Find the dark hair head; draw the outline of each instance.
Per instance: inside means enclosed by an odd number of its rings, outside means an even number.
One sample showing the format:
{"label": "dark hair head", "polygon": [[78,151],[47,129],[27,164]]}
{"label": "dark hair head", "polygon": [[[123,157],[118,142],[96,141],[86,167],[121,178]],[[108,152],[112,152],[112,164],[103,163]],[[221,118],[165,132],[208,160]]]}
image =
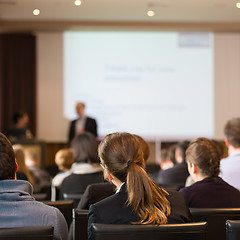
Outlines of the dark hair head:
{"label": "dark hair head", "polygon": [[215,144],[211,140],[201,137],[203,138],[199,138],[192,140],[186,152],[186,159],[188,162],[196,164],[202,173],[203,174],[209,177],[215,177],[219,175],[219,173],[220,157],[219,152]]}
{"label": "dark hair head", "polygon": [[16,165],[15,161],[15,157],[14,152],[12,146],[10,142],[4,134],[0,133],[0,180],[13,179],[15,178]]}
{"label": "dark hair head", "polygon": [[177,151],[180,153],[181,157],[185,163],[186,155],[186,151],[188,147],[190,142],[188,141],[181,141],[177,143],[176,150]]}
{"label": "dark hair head", "polygon": [[140,223],[153,224],[161,224],[167,222],[167,217],[170,213],[170,206],[168,201],[166,198],[166,192],[165,192],[151,180],[144,169],[145,165],[144,160],[144,154],[142,145],[136,136],[128,133],[114,133],[106,136],[100,144],[98,150],[99,156],[102,164],[105,169],[122,182],[126,182],[128,194],[128,203],[139,216],[141,220]]}
{"label": "dark hair head", "polygon": [[71,144],[71,147],[73,151],[74,157],[74,162],[93,163],[99,163],[99,159],[97,155],[97,150],[98,144],[95,136],[92,134],[88,132],[85,132],[85,133],[77,135],[73,140]]}
{"label": "dark hair head", "polygon": [[121,181],[124,182],[126,181],[128,169],[127,163],[129,160],[142,167],[146,166],[144,162],[143,152],[140,143],[135,136],[128,133],[114,133],[106,136],[100,144],[98,149],[98,153],[101,161],[106,168],[116,177]]}
{"label": "dark hair head", "polygon": [[171,161],[173,164],[176,164],[176,160],[175,156],[176,146],[178,145],[175,144],[173,144],[167,148],[167,156]]}
{"label": "dark hair head", "polygon": [[23,118],[24,115],[27,114],[25,111],[20,111],[22,110],[15,112],[13,115],[13,123],[16,124],[17,124],[19,119]]}
{"label": "dark hair head", "polygon": [[239,148],[240,146],[240,118],[233,118],[227,122],[224,129],[224,132],[231,145],[236,148]]}

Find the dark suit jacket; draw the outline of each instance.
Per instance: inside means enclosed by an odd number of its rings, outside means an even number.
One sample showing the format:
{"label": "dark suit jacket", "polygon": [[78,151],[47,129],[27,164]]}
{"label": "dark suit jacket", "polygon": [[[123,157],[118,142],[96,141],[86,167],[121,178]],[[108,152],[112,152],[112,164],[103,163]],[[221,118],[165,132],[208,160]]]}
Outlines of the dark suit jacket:
{"label": "dark suit jacket", "polygon": [[183,163],[177,164],[174,165],[174,167],[164,170],[160,170],[157,179],[157,183],[164,187],[165,186],[177,186],[181,187],[185,186],[185,184],[186,180],[189,175],[187,165],[184,161]]}
{"label": "dark suit jacket", "polygon": [[[96,136],[97,136],[97,124],[95,119],[87,117],[86,120],[84,130],[87,132],[89,132]],[[71,141],[75,136],[75,126],[77,119],[72,121],[71,122],[68,136],[69,144]]]}
{"label": "dark suit jacket", "polygon": [[115,193],[116,187],[112,184],[108,182],[104,182],[102,183],[96,183],[88,185],[79,203],[77,208],[80,209],[89,209],[89,207],[90,205],[95,203],[112,195]]}
{"label": "dark suit jacket", "polygon": [[180,189],[180,192],[182,192],[186,199],[187,204],[191,208],[240,208],[240,191],[230,185],[224,181],[219,177],[208,177],[206,178],[191,185],[191,186]]}
{"label": "dark suit jacket", "polygon": [[[126,204],[128,197],[128,192],[127,194],[125,183],[119,192],[90,206],[89,210],[88,225],[88,238],[91,239],[92,233],[91,228],[91,224],[94,223],[120,224],[129,224],[133,222],[138,222],[140,219],[138,215],[133,211],[131,207]],[[168,223],[184,223],[192,221],[191,216],[185,202],[185,200],[182,194],[178,192],[171,192],[169,196],[167,197],[170,203],[171,207],[171,213],[168,218]]]}
{"label": "dark suit jacket", "polygon": [[[96,183],[88,185],[77,207],[77,209],[89,209],[89,207],[90,205],[95,203],[112,195],[115,193],[116,187],[112,184],[108,182],[105,182],[101,183]],[[73,228],[72,223],[69,230],[69,240],[72,240],[73,238]]]}

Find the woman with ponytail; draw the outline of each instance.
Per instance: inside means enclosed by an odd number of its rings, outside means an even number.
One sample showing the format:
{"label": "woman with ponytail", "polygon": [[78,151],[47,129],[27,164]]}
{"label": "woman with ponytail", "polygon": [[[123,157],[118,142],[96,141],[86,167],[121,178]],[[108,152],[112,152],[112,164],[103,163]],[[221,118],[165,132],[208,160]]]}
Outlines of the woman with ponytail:
{"label": "woman with ponytail", "polygon": [[179,193],[175,193],[169,194],[150,179],[145,170],[145,163],[142,145],[136,136],[128,133],[114,133],[106,136],[100,144],[98,150],[99,155],[105,178],[116,186],[117,190],[115,194],[90,206],[88,223],[89,239],[91,239],[91,223],[97,223],[120,224],[155,224],[178,223],[191,222],[188,209],[185,204],[183,196]]}
{"label": "woman with ponytail", "polygon": [[186,199],[187,203],[190,208],[240,208],[240,192],[236,189],[224,181],[219,177],[220,153],[217,143],[206,138],[201,137],[196,139],[192,140],[186,152],[186,159],[188,166],[188,170],[195,183],[191,186],[180,189],[180,190],[184,195]]}

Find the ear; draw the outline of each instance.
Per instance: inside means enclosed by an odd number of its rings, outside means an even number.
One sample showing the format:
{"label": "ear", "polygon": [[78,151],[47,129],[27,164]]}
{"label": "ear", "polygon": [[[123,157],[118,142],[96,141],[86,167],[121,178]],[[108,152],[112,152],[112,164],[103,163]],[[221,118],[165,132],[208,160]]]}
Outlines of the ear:
{"label": "ear", "polygon": [[109,179],[107,180],[111,182],[113,179],[113,177],[109,172],[107,178]]}
{"label": "ear", "polygon": [[224,140],[227,147],[231,146],[230,145],[230,143],[228,139],[229,138],[225,138]]}
{"label": "ear", "polygon": [[193,172],[195,175],[197,171],[197,167],[196,164],[193,163]]}
{"label": "ear", "polygon": [[18,165],[16,159],[15,160],[15,172],[19,171],[18,170]]}

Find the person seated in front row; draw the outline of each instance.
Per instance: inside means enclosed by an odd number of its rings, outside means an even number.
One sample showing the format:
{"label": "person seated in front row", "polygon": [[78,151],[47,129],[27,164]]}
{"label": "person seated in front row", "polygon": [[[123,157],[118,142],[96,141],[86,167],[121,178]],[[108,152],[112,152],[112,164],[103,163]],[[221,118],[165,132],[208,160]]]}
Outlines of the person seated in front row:
{"label": "person seated in front row", "polygon": [[180,189],[180,190],[184,195],[186,199],[187,203],[190,208],[240,208],[240,192],[235,188],[231,186],[219,177],[220,157],[219,151],[215,143],[207,138],[197,138],[191,142],[186,152],[186,159],[188,166],[188,170],[193,179],[195,183],[191,186]]}
{"label": "person seated in front row", "polygon": [[177,223],[191,222],[191,218],[183,196],[177,192],[172,194],[170,194],[164,190],[151,180],[144,169],[145,167],[143,152],[139,142],[134,135],[127,133],[114,133],[106,136],[100,144],[98,150],[99,155],[105,178],[116,186],[117,190],[115,194],[96,203],[91,205],[89,209],[88,226],[88,238],[92,239],[92,234],[91,223],[97,223],[120,224],[129,224],[133,223],[138,224],[154,224]]}
{"label": "person seated in front row", "polygon": [[33,193],[33,188],[31,184],[27,181],[23,180],[17,180],[16,173],[18,169],[18,165],[15,159],[14,152],[11,144],[6,137],[6,136],[0,133],[0,216],[1,228],[31,227],[32,226],[54,226],[54,240],[67,240],[67,232],[68,230],[66,221],[63,215],[57,208],[49,206],[41,202],[36,201],[32,195]]}
{"label": "person seated in front row", "polygon": [[[106,181],[107,182],[92,184],[88,185],[79,203],[77,208],[80,209],[89,209],[90,205],[99,201],[115,193],[116,189],[116,186],[110,182]],[[141,147],[143,154],[145,165],[149,157],[150,153],[149,145],[147,143],[142,137],[138,135],[134,135],[139,143]]]}
{"label": "person seated in front row", "polygon": [[[99,183],[89,184],[81,198],[81,199],[77,207],[77,209],[89,209],[89,206],[101,200],[114,194],[116,190],[116,186],[110,182],[106,181],[107,182]],[[138,135],[134,135],[136,139],[139,143],[143,153],[143,157],[145,162],[146,163],[149,157],[150,153],[149,145],[148,144],[142,137]],[[69,232],[69,240],[74,238],[73,237],[73,226],[71,225]]]}

